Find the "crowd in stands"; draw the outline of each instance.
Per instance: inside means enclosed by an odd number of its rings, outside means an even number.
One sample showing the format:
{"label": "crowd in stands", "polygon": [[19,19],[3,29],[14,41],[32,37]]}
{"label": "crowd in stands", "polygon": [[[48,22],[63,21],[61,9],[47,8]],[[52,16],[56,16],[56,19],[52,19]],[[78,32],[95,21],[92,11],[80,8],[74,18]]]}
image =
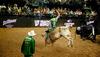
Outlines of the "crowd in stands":
{"label": "crowd in stands", "polygon": [[[27,6],[26,5],[22,7],[18,7],[17,4],[15,4],[12,6],[8,5],[8,6],[3,5],[1,6],[0,7],[1,16],[3,14],[8,15],[6,14],[13,15],[38,15],[36,14],[40,15],[44,15],[47,14],[56,15],[56,11],[59,11],[62,16],[64,14],[69,15],[69,14],[76,15],[82,15],[83,11],[80,9],[73,10],[68,8],[63,8],[57,7],[59,8],[53,8],[51,9],[47,7],[43,7],[31,8]],[[91,10],[91,12],[89,12],[93,15],[95,15],[96,12]]]}

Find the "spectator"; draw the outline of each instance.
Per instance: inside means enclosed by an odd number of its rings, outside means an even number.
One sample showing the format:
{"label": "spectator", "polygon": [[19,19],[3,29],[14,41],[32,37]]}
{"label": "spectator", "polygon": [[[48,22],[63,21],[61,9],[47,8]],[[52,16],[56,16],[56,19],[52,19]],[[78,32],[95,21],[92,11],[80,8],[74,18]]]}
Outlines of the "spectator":
{"label": "spectator", "polygon": [[14,4],[13,10],[13,14],[16,15],[18,15],[18,8],[17,4]]}

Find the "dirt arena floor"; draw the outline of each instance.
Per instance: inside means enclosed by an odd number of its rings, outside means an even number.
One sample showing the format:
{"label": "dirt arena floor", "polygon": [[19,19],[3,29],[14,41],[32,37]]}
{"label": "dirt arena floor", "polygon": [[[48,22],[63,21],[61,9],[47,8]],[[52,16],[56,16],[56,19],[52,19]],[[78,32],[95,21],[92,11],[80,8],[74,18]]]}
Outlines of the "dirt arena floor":
{"label": "dirt arena floor", "polygon": [[[0,28],[0,57],[23,57],[23,54],[21,52],[21,47],[23,40],[27,34],[27,32],[32,30],[34,29],[37,35],[35,36],[36,44],[36,51],[34,55],[34,57],[100,57],[100,37],[98,34],[96,43],[91,42],[90,40],[86,40],[84,41],[81,39],[80,38],[78,35],[75,34],[75,28],[72,29],[72,33],[74,40],[74,46],[72,47],[67,47],[67,43],[65,39],[63,37],[59,39],[55,42],[54,46],[50,45],[49,44],[46,48],[44,44],[44,38],[41,36],[42,32],[43,34],[46,28],[42,28],[36,27],[38,28]],[[76,35],[76,37],[74,36]]]}

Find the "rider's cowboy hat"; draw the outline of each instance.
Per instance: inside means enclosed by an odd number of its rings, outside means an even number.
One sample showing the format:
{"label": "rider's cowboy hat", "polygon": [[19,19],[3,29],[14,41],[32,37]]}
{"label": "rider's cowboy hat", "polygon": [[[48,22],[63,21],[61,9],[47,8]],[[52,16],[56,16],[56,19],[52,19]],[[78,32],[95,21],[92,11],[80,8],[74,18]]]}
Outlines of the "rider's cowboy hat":
{"label": "rider's cowboy hat", "polygon": [[31,36],[35,36],[36,34],[33,29],[32,31],[28,32],[28,35]]}

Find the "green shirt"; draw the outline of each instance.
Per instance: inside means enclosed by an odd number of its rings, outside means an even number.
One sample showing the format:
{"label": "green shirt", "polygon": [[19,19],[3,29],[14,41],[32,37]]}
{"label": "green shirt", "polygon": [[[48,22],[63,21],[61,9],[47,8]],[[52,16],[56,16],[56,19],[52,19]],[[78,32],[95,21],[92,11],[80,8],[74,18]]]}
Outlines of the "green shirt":
{"label": "green shirt", "polygon": [[51,25],[52,27],[56,27],[57,23],[57,19],[55,18],[53,18],[49,21],[51,21]]}
{"label": "green shirt", "polygon": [[24,40],[21,48],[21,52],[25,55],[32,55],[35,51],[35,41],[33,37],[31,36],[27,36]]}

